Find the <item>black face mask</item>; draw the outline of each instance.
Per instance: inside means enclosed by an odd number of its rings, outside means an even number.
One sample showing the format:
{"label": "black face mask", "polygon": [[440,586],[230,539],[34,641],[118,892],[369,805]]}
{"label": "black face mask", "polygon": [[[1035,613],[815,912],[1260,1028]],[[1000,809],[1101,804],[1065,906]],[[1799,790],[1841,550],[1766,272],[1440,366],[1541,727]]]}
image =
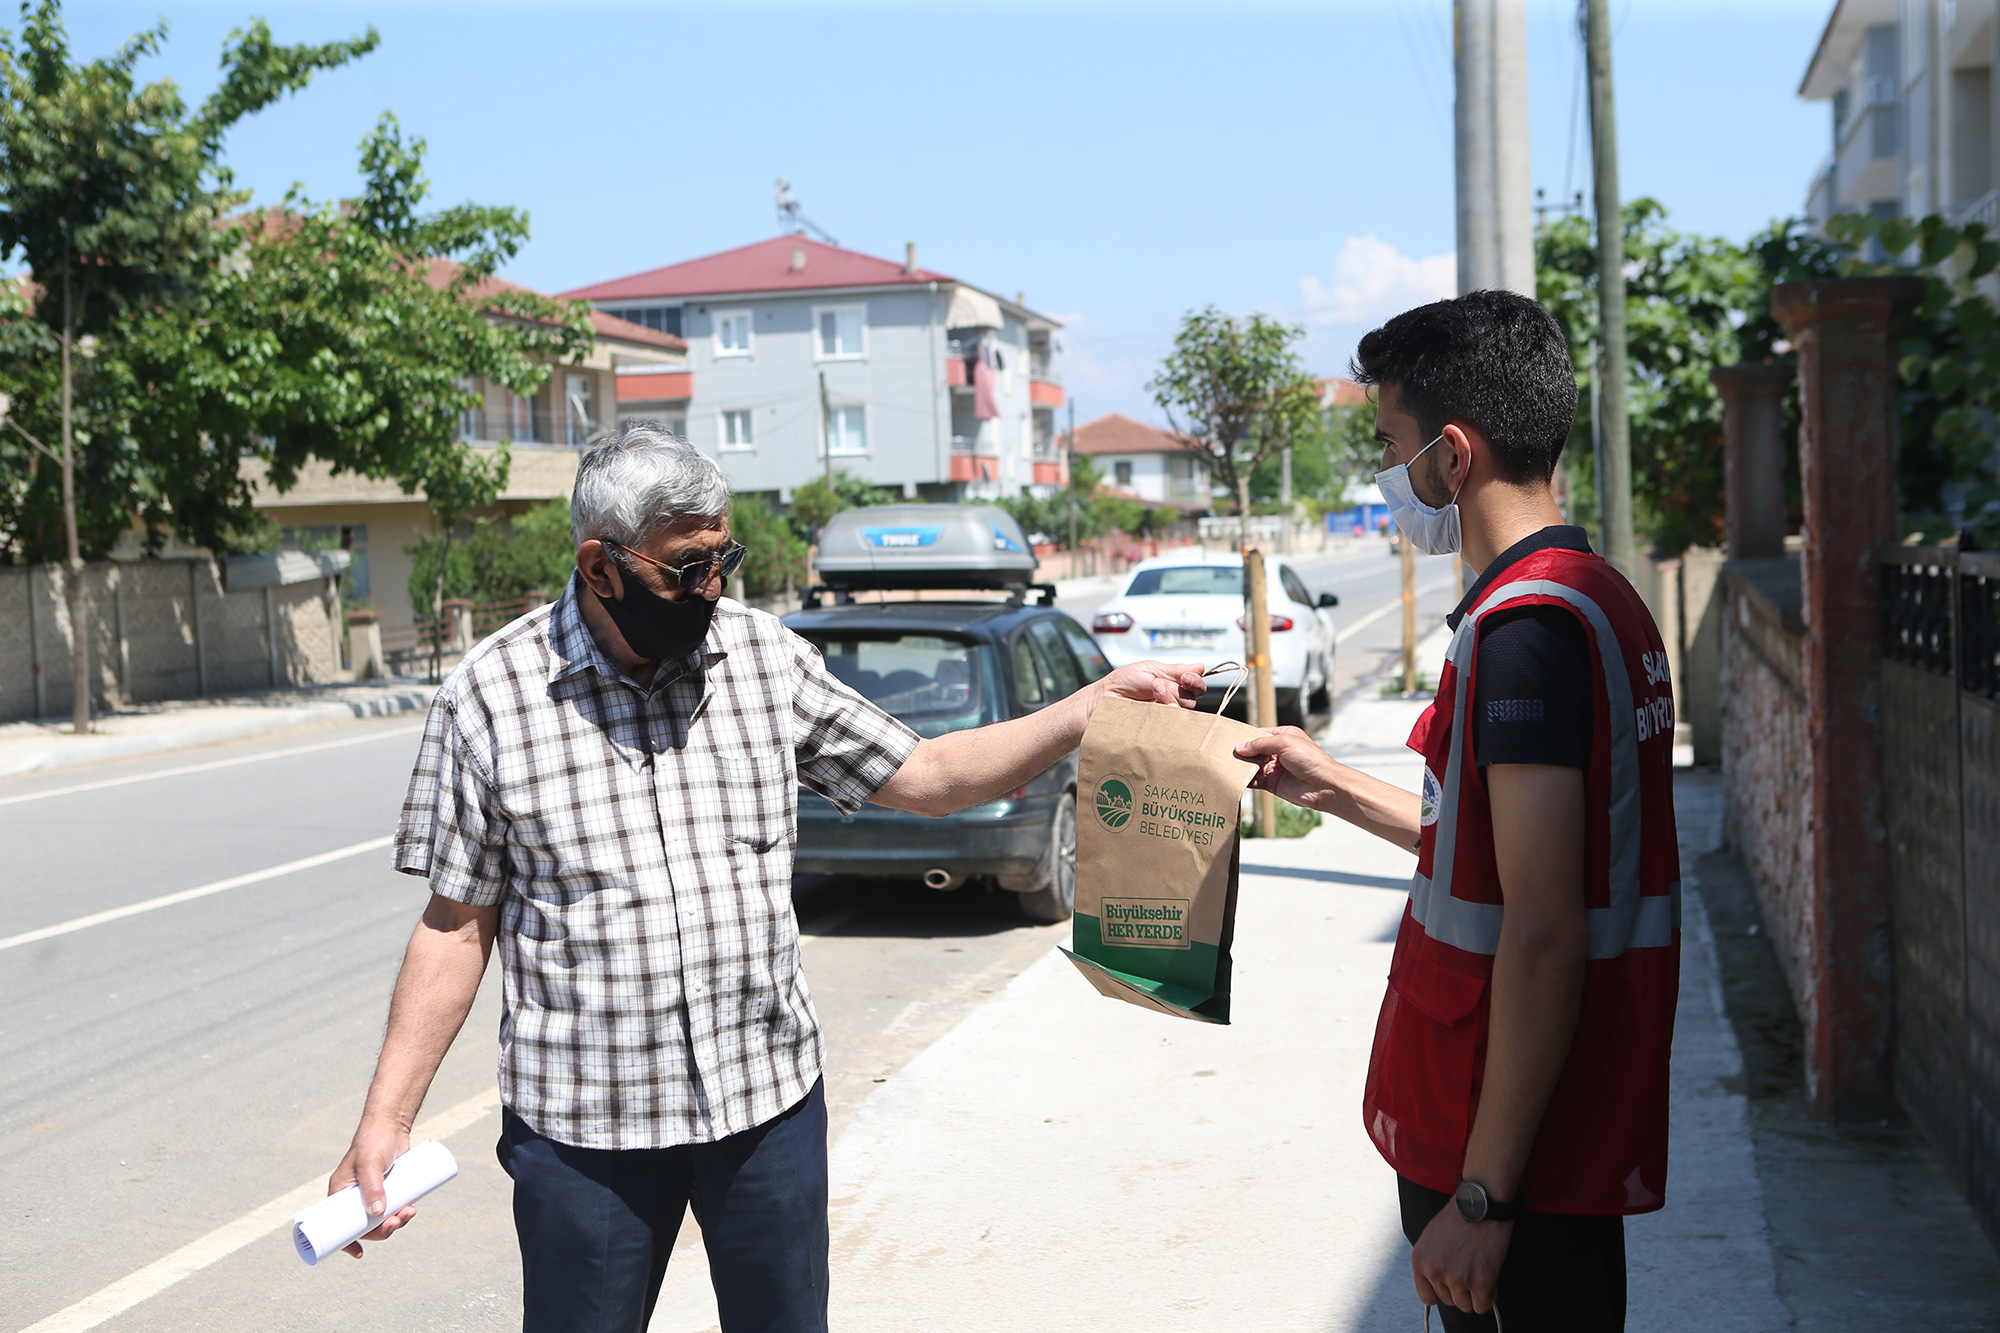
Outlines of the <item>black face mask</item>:
{"label": "black face mask", "polygon": [[620,569],[624,592],[621,599],[613,600],[591,591],[613,620],[630,649],[644,659],[656,661],[683,657],[696,652],[706,637],[717,602],[696,594],[678,602],[669,600],[653,592],[635,576]]}

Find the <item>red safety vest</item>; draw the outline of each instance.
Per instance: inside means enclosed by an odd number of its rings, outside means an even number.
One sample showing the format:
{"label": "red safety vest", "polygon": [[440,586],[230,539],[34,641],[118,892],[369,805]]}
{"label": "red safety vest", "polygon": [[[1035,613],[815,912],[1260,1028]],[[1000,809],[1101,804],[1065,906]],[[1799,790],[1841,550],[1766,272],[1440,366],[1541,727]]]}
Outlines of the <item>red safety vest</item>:
{"label": "red safety vest", "polygon": [[1592,646],[1595,716],[1587,786],[1586,887],[1590,942],[1580,1022],[1517,1193],[1528,1209],[1571,1214],[1634,1214],[1662,1207],[1667,1163],[1670,1050],[1678,987],[1680,941],[1678,848],[1672,797],[1673,704],[1664,648],[1651,616],[1630,584],[1601,558],[1586,552],[1544,548],[1514,562],[1457,626],[1436,695],[1407,742],[1426,760],[1419,866],[1396,943],[1364,1098],[1364,1124],[1380,1152],[1398,1172],[1433,1190],[1455,1190],[1480,1094],[1489,1023],[1489,985],[1505,901],[1495,861],[1489,797],[1474,757],[1467,711],[1474,696],[1479,622],[1497,610],[1533,605],[1558,607],[1578,617]]}

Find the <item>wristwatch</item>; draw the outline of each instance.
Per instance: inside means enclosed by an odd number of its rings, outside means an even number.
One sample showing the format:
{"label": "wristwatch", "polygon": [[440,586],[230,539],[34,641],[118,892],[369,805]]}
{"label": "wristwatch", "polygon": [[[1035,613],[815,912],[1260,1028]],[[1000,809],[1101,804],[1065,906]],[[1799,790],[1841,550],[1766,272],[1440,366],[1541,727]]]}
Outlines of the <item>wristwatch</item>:
{"label": "wristwatch", "polygon": [[1521,1209],[1518,1202],[1501,1202],[1492,1198],[1484,1187],[1476,1181],[1461,1179],[1454,1196],[1454,1201],[1462,1216],[1469,1222],[1494,1221],[1513,1221],[1519,1216]]}

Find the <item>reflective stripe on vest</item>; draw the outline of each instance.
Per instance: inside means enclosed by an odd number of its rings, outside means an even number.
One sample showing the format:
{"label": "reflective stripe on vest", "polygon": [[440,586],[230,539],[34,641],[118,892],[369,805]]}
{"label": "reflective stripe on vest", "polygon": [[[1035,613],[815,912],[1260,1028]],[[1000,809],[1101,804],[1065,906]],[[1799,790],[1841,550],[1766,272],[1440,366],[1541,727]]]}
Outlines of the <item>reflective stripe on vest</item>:
{"label": "reflective stripe on vest", "polygon": [[1500,905],[1466,901],[1449,893],[1457,838],[1456,819],[1463,765],[1467,683],[1479,620],[1489,611],[1511,598],[1532,595],[1555,596],[1576,608],[1593,626],[1606,684],[1610,725],[1609,754],[1611,771],[1609,901],[1606,907],[1588,909],[1591,959],[1615,958],[1630,948],[1667,947],[1680,926],[1679,880],[1672,881],[1668,894],[1642,897],[1640,871],[1642,809],[1637,736],[1631,684],[1620,642],[1599,605],[1578,590],[1550,579],[1516,581],[1496,588],[1458,625],[1447,655],[1456,671],[1450,752],[1442,787],[1432,853],[1433,877],[1413,876],[1411,914],[1429,937],[1467,952],[1490,956],[1497,953],[1504,909]]}

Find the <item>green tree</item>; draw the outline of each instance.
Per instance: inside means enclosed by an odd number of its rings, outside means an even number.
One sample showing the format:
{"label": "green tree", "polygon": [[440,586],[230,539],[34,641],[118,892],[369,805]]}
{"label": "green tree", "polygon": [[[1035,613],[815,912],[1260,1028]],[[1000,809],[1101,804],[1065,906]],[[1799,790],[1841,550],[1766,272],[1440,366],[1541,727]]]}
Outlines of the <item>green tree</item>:
{"label": "green tree", "polygon": [[816,478],[795,488],[789,510],[789,517],[800,529],[802,535],[816,541],[818,533],[833,515],[847,508],[866,507],[897,502],[901,495],[892,488],[877,486],[843,468],[835,468],[831,487],[823,478]]}
{"label": "green tree", "polygon": [[1168,419],[1170,431],[1193,440],[1205,453],[1211,472],[1236,501],[1239,514],[1249,514],[1252,476],[1260,465],[1313,434],[1318,412],[1318,386],[1304,371],[1293,345],[1303,332],[1255,312],[1242,320],[1211,307],[1185,316],[1172,351],[1147,386]]}
{"label": "green tree", "polygon": [[[1847,248],[1810,237],[1796,221],[1778,221],[1744,244],[1674,231],[1665,225],[1666,209],[1644,197],[1626,205],[1624,215],[1635,527],[1669,552],[1722,541],[1725,501],[1721,400],[1709,376],[1714,368],[1774,356],[1782,335],[1768,312],[1773,285],[1836,272]],[[1582,391],[1565,463],[1572,515],[1596,523],[1590,349],[1597,331],[1596,252],[1592,226],[1585,218],[1563,218],[1544,227],[1536,238],[1538,296],[1565,327]],[[1796,393],[1787,409],[1796,432]]]}
{"label": "green tree", "polygon": [[[1935,542],[1957,535],[1960,543],[1976,550],[2000,546],[2000,447],[1996,447],[1995,414],[2000,408],[2000,312],[1977,284],[2000,268],[2000,241],[1991,240],[1982,224],[1953,227],[1936,214],[1917,221],[1882,220],[1862,214],[1835,218],[1828,229],[1854,249],[1844,268],[1850,274],[1914,271],[1926,278],[1926,293],[1899,345],[1899,419],[1898,484],[1901,527]],[[1872,263],[1862,257],[1871,241],[1888,260]]]}
{"label": "green tree", "polygon": [[739,495],[732,497],[730,508],[731,537],[747,548],[739,576],[744,596],[764,597],[807,581],[807,546],[803,536],[761,496]]}
{"label": "green tree", "polygon": [[470,599],[481,604],[517,601],[533,590],[551,598],[561,594],[575,566],[575,551],[570,537],[568,500],[553,499],[512,517],[479,518],[466,525],[467,535],[448,544],[442,533],[423,534],[406,550],[415,558],[409,582],[411,605],[420,617],[428,615],[435,596],[442,564],[444,599]]}
{"label": "green tree", "polygon": [[[26,262],[36,291],[28,313],[50,336],[22,341],[19,350],[46,353],[7,386],[19,434],[57,466],[55,495],[34,468],[16,498],[12,536],[44,560],[54,555],[52,511],[59,516],[71,599],[76,731],[89,730],[88,606],[81,580],[84,556],[99,552],[115,535],[118,486],[131,478],[115,419],[96,403],[80,439],[76,406],[79,353],[89,373],[121,319],[140,311],[180,302],[208,278],[223,256],[219,219],[245,199],[220,161],[223,137],[237,122],[307,84],[316,72],[346,63],[374,47],[376,35],[321,45],[278,46],[262,21],[231,34],[224,47],[222,84],[200,107],[190,108],[169,81],[136,86],[134,66],[164,43],[165,24],[134,36],[109,57],[80,63],[71,58],[58,0],[23,6],[20,34],[0,30],[0,252]],[[97,455],[82,466],[92,499],[79,500],[79,446]],[[80,503],[96,522],[88,540],[80,524]]]}

